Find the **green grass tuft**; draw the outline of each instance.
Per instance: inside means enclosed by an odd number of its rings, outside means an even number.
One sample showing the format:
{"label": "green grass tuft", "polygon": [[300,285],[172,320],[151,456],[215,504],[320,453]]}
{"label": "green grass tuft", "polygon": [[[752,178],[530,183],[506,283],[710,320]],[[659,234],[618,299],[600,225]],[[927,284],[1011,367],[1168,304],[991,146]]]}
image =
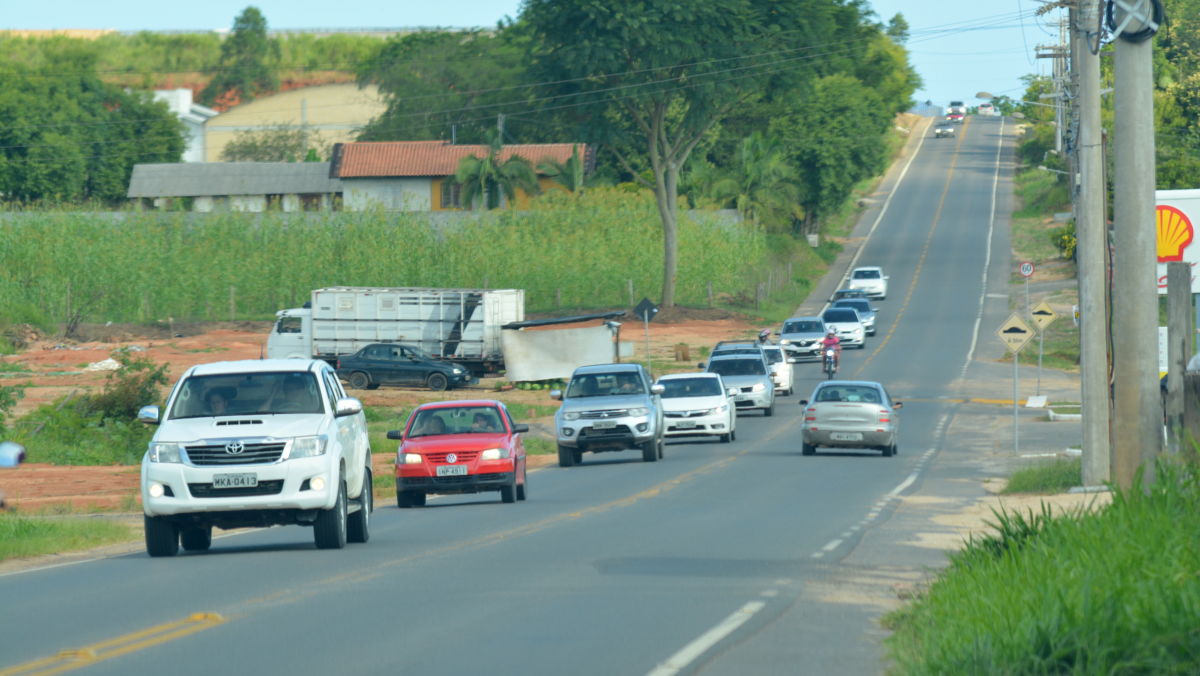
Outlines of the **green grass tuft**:
{"label": "green grass tuft", "polygon": [[65,519],[41,517],[26,517],[0,513],[0,561],[15,558],[59,553],[137,539],[140,535],[140,528],[101,519]]}

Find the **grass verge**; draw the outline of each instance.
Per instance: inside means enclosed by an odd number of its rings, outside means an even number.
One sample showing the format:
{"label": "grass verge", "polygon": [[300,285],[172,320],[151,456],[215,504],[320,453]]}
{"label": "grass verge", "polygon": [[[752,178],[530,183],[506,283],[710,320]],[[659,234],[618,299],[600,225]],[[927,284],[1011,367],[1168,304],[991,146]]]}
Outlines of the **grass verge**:
{"label": "grass verge", "polygon": [[84,519],[29,517],[0,513],[0,561],[17,558],[74,551],[141,538],[140,528],[101,519]]}
{"label": "grass verge", "polygon": [[951,556],[951,563],[911,604],[886,616],[884,622],[896,632],[886,641],[896,674],[1171,674],[1200,673],[1200,575],[1196,574],[1200,551],[1200,476],[1196,466],[1159,462],[1152,490],[1117,491],[1110,506],[1091,513],[1081,509],[1056,516],[1045,503],[1040,513],[996,513],[995,534],[971,539],[964,550]]}
{"label": "grass verge", "polygon": [[1081,459],[1055,459],[1050,462],[1041,462],[1014,472],[1002,493],[1007,494],[1038,493],[1061,493],[1081,483]]}

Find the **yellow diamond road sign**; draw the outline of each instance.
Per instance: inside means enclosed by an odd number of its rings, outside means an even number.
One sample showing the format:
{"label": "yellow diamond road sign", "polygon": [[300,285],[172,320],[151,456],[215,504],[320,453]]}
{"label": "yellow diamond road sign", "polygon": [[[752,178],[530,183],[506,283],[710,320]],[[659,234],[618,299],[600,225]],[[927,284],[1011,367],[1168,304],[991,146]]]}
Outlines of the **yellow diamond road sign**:
{"label": "yellow diamond road sign", "polygon": [[998,329],[997,334],[1012,353],[1017,353],[1031,340],[1033,333],[1030,327],[1018,314],[1014,313]]}
{"label": "yellow diamond road sign", "polygon": [[1058,317],[1049,304],[1044,301],[1033,309],[1032,314],[1032,318],[1033,322],[1037,327],[1039,331],[1043,330]]}

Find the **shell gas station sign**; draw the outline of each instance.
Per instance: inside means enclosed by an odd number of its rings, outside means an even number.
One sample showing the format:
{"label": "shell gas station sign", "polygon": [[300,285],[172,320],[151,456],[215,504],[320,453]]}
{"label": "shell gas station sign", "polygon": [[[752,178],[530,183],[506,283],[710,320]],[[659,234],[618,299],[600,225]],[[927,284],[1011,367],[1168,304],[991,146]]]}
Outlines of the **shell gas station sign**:
{"label": "shell gas station sign", "polygon": [[1200,224],[1200,190],[1158,190],[1156,194],[1157,281],[1160,295],[1167,293],[1167,262],[1186,262],[1193,268],[1191,293],[1200,293],[1200,278],[1195,267],[1200,264],[1200,244],[1196,229]]}

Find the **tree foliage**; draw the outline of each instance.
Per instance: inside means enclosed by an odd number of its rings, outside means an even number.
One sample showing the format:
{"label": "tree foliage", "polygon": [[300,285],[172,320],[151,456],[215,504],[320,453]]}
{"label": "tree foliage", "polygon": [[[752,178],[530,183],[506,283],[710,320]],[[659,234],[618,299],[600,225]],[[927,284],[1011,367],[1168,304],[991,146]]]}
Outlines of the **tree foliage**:
{"label": "tree foliage", "polygon": [[263,130],[245,130],[235,133],[234,137],[223,149],[221,159],[227,162],[290,162],[307,161],[309,157],[327,158],[330,154],[328,147],[317,147],[317,138],[307,126],[277,125]]}
{"label": "tree foliage", "polygon": [[95,71],[96,47],[78,41],[60,40],[43,46],[33,63],[11,60],[0,65],[0,158],[0,199],[21,203],[90,200],[112,201],[124,198],[133,164],[144,162],[178,162],[184,147],[182,123],[169,112],[164,104],[154,102],[144,93],[130,92],[101,81]]}
{"label": "tree foliage", "polygon": [[219,101],[231,101],[246,102],[265,92],[273,91],[278,88],[278,79],[271,63],[279,56],[279,45],[267,36],[267,21],[259,9],[250,5],[236,18],[231,34],[222,42],[220,60],[215,69],[213,78],[200,94],[199,100],[209,106]]}
{"label": "tree foliage", "polygon": [[510,155],[505,161],[499,158],[502,148],[497,135],[493,135],[489,143],[488,152],[485,157],[467,156],[462,159],[454,177],[454,181],[462,185],[462,203],[472,207],[477,205],[487,210],[501,207],[501,195],[510,202],[515,201],[517,188],[532,196],[539,192],[539,185],[533,168],[529,161],[516,155]]}

